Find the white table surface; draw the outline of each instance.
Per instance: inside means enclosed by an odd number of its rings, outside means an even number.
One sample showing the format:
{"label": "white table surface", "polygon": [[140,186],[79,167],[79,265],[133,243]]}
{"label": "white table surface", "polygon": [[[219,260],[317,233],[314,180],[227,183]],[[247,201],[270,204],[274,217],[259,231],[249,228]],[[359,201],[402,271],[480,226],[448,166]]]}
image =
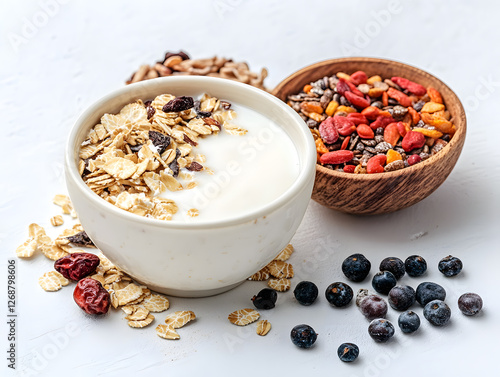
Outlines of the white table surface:
{"label": "white table surface", "polygon": [[[101,318],[89,318],[72,301],[72,289],[67,287],[56,293],[45,293],[37,284],[38,277],[52,266],[41,254],[31,260],[17,260],[17,374],[46,376],[217,375],[247,376],[262,375],[416,376],[426,374],[456,376],[493,374],[497,368],[500,302],[498,295],[500,258],[499,247],[499,106],[500,92],[499,2],[487,1],[253,1],[231,0],[191,1],[0,1],[0,105],[2,140],[0,217],[2,322],[0,334],[2,376],[13,375],[4,356],[7,345],[6,263],[15,256],[15,248],[27,238],[27,226],[33,221],[45,226],[55,236],[60,231],[51,227],[48,220],[60,210],[50,202],[56,193],[65,193],[62,165],[64,145],[69,129],[83,110],[106,93],[120,86],[140,64],[156,62],[167,51],[186,50],[194,59],[218,55],[247,61],[254,71],[266,66],[270,73],[266,83],[271,88],[290,73],[315,61],[350,55],[384,57],[412,64],[438,76],[458,94],[467,110],[468,136],[458,163],[446,182],[431,196],[412,207],[393,214],[374,217],[356,217],[334,212],[312,202],[293,241],[296,251],[291,260],[296,270],[293,286],[302,280],[313,280],[320,289],[320,300],[310,307],[297,305],[291,292],[280,294],[276,309],[262,314],[274,327],[266,337],[257,337],[254,327],[237,328],[225,319],[232,310],[251,306],[249,299],[266,284],[250,281],[225,294],[205,299],[171,299],[171,310],[193,310],[199,319],[180,330],[181,341],[160,340],[153,329],[168,312],[157,315],[156,323],[142,330],[129,329],[120,310]],[[398,332],[389,344],[376,344],[367,336],[367,322],[353,305],[343,310],[330,308],[322,293],[330,282],[346,280],[339,269],[342,259],[355,252],[363,252],[372,262],[374,271],[383,257],[422,254],[429,263],[429,272],[422,278],[404,277],[401,282],[415,287],[422,281],[435,281],[446,288],[453,313],[451,323],[444,328],[434,328],[423,319],[420,331],[411,337]],[[298,350],[288,339],[292,326],[307,322],[320,334],[314,349]],[[478,292],[486,303],[482,315],[468,319],[458,311],[456,299],[466,291]],[[437,271],[437,261],[450,253],[463,259],[465,271],[455,278],[447,279]],[[358,361],[351,365],[339,362],[335,349],[345,341],[356,342],[362,351]],[[388,318],[397,323],[397,313],[391,309]],[[352,283],[353,290],[370,285],[366,283]]]}

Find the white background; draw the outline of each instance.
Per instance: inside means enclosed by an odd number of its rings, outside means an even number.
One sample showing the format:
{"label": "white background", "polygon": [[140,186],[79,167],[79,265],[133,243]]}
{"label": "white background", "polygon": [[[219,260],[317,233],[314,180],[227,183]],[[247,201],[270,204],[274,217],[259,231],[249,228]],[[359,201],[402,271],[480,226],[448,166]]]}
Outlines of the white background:
{"label": "white background", "polygon": [[[225,319],[232,310],[251,306],[250,299],[265,283],[247,282],[227,294],[205,299],[171,299],[171,311],[187,309],[195,312],[199,319],[180,330],[181,341],[166,341],[156,336],[154,328],[167,314],[162,312],[151,327],[140,330],[128,328],[122,312],[113,312],[102,318],[89,318],[72,301],[72,288],[67,287],[56,293],[45,293],[37,284],[38,277],[51,268],[51,262],[39,255],[31,260],[17,260],[17,374],[23,375],[57,376],[172,375],[291,375],[392,376],[493,374],[497,369],[500,302],[498,294],[500,260],[499,245],[499,101],[500,93],[498,1],[244,1],[240,0],[180,1],[0,1],[0,104],[1,150],[0,188],[1,296],[0,366],[2,376],[15,374],[7,369],[6,264],[27,236],[27,225],[33,221],[46,226],[54,237],[60,229],[51,229],[48,218],[60,212],[51,202],[53,195],[65,192],[63,176],[63,150],[68,131],[83,110],[106,93],[121,86],[138,65],[160,60],[165,51],[185,50],[197,59],[216,55],[247,61],[253,71],[265,66],[271,72],[265,83],[270,89],[295,70],[316,61],[350,55],[382,57],[402,61],[431,72],[448,84],[460,96],[467,112],[468,132],[464,150],[452,174],[436,192],[415,206],[393,214],[374,217],[357,217],[336,213],[312,202],[293,242],[297,250],[291,260],[297,272],[292,287],[302,280],[313,280],[320,289],[319,301],[309,308],[295,303],[292,292],[280,294],[276,309],[262,314],[274,327],[266,337],[257,337],[254,326],[239,329]],[[376,344],[367,335],[368,323],[353,304],[345,309],[330,308],[323,295],[325,287],[334,281],[345,280],[340,269],[341,260],[355,252],[363,252],[372,262],[372,274],[383,257],[421,254],[429,262],[429,272],[418,280],[405,276],[400,282],[416,287],[420,281],[436,281],[448,290],[447,300],[453,311],[451,323],[444,328],[434,328],[424,320],[418,333],[408,337],[397,330],[394,340],[387,344]],[[300,350],[289,341],[290,328],[299,323],[309,323],[320,334],[314,349]],[[482,315],[468,319],[458,311],[456,299],[467,290],[479,293],[486,303]],[[464,272],[455,278],[447,279],[437,271],[437,261],[450,253],[463,259]],[[335,352],[340,343],[348,341],[357,343],[362,351],[358,361],[350,365],[339,362]],[[369,286],[369,282],[352,284],[354,290]],[[390,309],[389,319],[397,322],[397,313]]]}

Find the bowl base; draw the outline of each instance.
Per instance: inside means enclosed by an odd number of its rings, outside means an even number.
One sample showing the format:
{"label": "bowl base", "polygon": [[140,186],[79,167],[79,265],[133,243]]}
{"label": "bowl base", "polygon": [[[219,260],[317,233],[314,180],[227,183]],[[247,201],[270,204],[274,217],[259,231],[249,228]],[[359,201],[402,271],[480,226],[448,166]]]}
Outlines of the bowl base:
{"label": "bowl base", "polygon": [[228,291],[242,284],[245,280],[219,288],[204,290],[186,290],[166,288],[149,284],[146,284],[150,290],[170,296],[180,297],[187,298],[199,298],[212,296],[220,294]]}

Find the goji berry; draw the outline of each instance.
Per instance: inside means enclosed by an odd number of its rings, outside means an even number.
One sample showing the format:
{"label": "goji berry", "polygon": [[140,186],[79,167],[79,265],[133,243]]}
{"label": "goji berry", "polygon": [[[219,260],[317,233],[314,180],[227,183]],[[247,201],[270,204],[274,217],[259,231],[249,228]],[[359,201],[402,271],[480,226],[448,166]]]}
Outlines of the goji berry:
{"label": "goji berry", "polygon": [[346,165],[345,167],[344,165],[343,171],[347,173],[354,173],[356,167],[354,166],[356,165]]}
{"label": "goji berry", "polygon": [[338,139],[339,138],[339,134],[335,126],[334,121],[332,117],[329,117],[322,122],[321,123],[319,127],[319,130],[321,137],[324,141],[325,142],[329,144],[335,143]]}
{"label": "goji berry", "polygon": [[333,123],[338,133],[339,134],[343,136],[347,136],[352,134],[356,129],[356,127],[354,123],[346,117],[336,115],[336,116],[333,117]]}
{"label": "goji berry", "polygon": [[368,125],[364,124],[361,124],[357,126],[357,134],[361,137],[359,138],[368,139],[373,139],[374,137],[374,132]]}
{"label": "goji berry", "polygon": [[366,83],[368,78],[365,72],[363,71],[357,71],[350,75],[350,80],[355,86]]}
{"label": "goji berry", "polygon": [[391,78],[391,80],[402,88],[407,90],[412,93],[418,96],[423,96],[428,91],[421,85],[416,83],[405,78],[395,76]]}
{"label": "goji berry", "polygon": [[411,128],[404,123],[403,122],[399,122],[397,124],[397,128],[399,133],[403,138],[406,134]]}
{"label": "goji berry", "polygon": [[370,120],[375,120],[379,114],[380,110],[379,108],[372,106],[368,106],[361,111],[361,114]]}
{"label": "goji berry", "polygon": [[402,148],[407,152],[411,151],[411,150],[423,147],[425,145],[426,139],[424,135],[422,133],[413,131],[410,131],[406,133],[407,134],[403,137],[402,144]]}
{"label": "goji berry", "polygon": [[384,167],[382,166],[386,163],[387,157],[386,159],[386,155],[377,155],[372,157],[368,160],[366,170],[368,174],[379,173],[385,172],[384,171]]}
{"label": "goji berry", "polygon": [[346,92],[350,90],[349,84],[348,86],[347,81],[341,78],[338,80],[336,87],[337,92],[341,95],[345,95],[345,91]]}
{"label": "goji berry", "polygon": [[321,156],[320,161],[323,164],[339,164],[347,162],[351,160],[354,156],[353,152],[348,150],[337,150],[330,152],[326,153]]}
{"label": "goji berry", "polygon": [[348,119],[352,121],[355,125],[363,124],[367,124],[368,122],[367,118],[362,114],[360,113],[349,113],[347,116]]}
{"label": "goji berry", "polygon": [[348,85],[351,92],[358,96],[363,97],[363,93],[357,89],[357,88],[354,84],[349,81],[346,81],[347,86]]}
{"label": "goji berry", "polygon": [[355,106],[361,108],[365,108],[369,106],[371,102],[362,96],[357,95],[351,92],[345,92],[345,96],[348,101]]}
{"label": "goji berry", "polygon": [[408,164],[411,166],[415,164],[420,162],[422,160],[420,156],[417,154],[412,154],[407,160]]}
{"label": "goji berry", "polygon": [[352,137],[348,136],[347,136],[342,143],[341,148],[341,150],[343,150],[347,149],[348,143],[349,145],[350,139]]}
{"label": "goji berry", "polygon": [[399,102],[402,106],[407,107],[412,106],[412,103],[410,99],[406,94],[391,87],[391,88],[388,89],[387,94],[390,97],[394,99]]}
{"label": "goji berry", "polygon": [[390,116],[379,115],[375,121],[370,124],[370,127],[374,130],[375,130],[380,127],[384,128],[389,124],[393,122],[394,122],[394,118],[393,118]]}

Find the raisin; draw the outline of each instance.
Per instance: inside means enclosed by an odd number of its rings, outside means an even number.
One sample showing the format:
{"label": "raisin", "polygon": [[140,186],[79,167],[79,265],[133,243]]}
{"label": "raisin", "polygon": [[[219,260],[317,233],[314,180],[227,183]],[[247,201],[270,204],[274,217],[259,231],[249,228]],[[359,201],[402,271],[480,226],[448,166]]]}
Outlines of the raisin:
{"label": "raisin", "polygon": [[92,240],[90,239],[85,231],[82,231],[74,235],[66,237],[70,242],[76,245],[90,247],[95,247],[95,246]]}
{"label": "raisin", "polygon": [[220,101],[220,103],[221,107],[225,110],[229,110],[231,107],[231,103],[230,103],[226,101]]}
{"label": "raisin", "polygon": [[130,145],[129,143],[129,146],[132,152],[136,153],[139,152],[143,145],[144,144]]}
{"label": "raisin", "polygon": [[90,278],[81,279],[76,286],[73,294],[73,298],[79,307],[89,314],[105,314],[108,312],[110,305],[110,295],[106,289],[97,280]]}
{"label": "raisin", "polygon": [[100,260],[96,255],[89,253],[72,253],[55,261],[54,266],[55,270],[57,271],[67,279],[77,281],[93,273],[96,269],[100,262]]}
{"label": "raisin", "polygon": [[193,162],[188,166],[185,168],[191,171],[201,171],[203,168],[204,167],[200,164],[196,162]]}
{"label": "raisin", "polygon": [[186,110],[194,107],[194,101],[192,97],[184,96],[179,96],[174,99],[170,100],[167,104],[164,105],[162,110],[165,112],[178,112]]}
{"label": "raisin", "polygon": [[216,119],[209,117],[207,117],[203,119],[204,123],[211,126],[214,125],[219,128],[220,131],[222,129],[220,122],[219,123]]}
{"label": "raisin", "polygon": [[185,134],[183,136],[183,140],[187,143],[194,147],[198,145],[197,143],[192,140]]}
{"label": "raisin", "polygon": [[181,154],[180,150],[178,149],[176,149],[176,155],[173,161],[169,164],[169,168],[172,170],[174,178],[175,177],[177,177],[179,173],[179,168],[178,161],[177,161]]}
{"label": "raisin", "polygon": [[170,137],[159,132],[155,131],[149,131],[148,135],[153,144],[157,149],[157,150],[160,155],[166,150],[170,143]]}
{"label": "raisin", "polygon": [[150,120],[148,119],[152,118],[156,111],[155,108],[149,105],[149,106],[146,107],[147,113],[147,119]]}
{"label": "raisin", "polygon": [[197,116],[200,118],[204,118],[209,117],[213,114],[209,111],[197,111]]}

